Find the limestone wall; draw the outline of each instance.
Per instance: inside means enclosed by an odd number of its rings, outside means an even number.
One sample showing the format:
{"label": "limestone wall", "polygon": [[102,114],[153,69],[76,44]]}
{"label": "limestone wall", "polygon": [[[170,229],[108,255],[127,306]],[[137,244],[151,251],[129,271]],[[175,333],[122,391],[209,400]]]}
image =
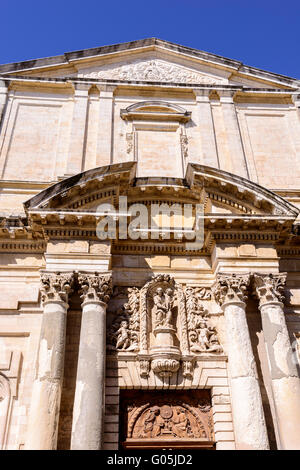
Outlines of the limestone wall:
{"label": "limestone wall", "polygon": [[[8,100],[2,120],[0,140],[0,163],[1,179],[9,182],[0,187],[0,211],[6,213],[22,211],[22,202],[41,188],[28,183],[49,184],[63,177],[105,164],[138,160],[138,176],[172,176],[183,177],[188,162],[194,162],[215,166],[250,179],[268,188],[278,190],[297,190],[300,177],[300,125],[299,112],[290,99],[278,97],[275,101],[266,95],[255,99],[237,96],[232,107],[216,94],[212,94],[205,108],[192,91],[128,92],[119,87],[107,92],[100,91],[94,86],[86,85],[86,91],[74,91],[70,84],[32,85],[18,83],[8,92]],[[180,106],[191,113],[191,119],[183,125],[166,120],[162,122],[137,121],[130,123],[121,118],[120,111],[133,104],[150,99],[167,102]]]}

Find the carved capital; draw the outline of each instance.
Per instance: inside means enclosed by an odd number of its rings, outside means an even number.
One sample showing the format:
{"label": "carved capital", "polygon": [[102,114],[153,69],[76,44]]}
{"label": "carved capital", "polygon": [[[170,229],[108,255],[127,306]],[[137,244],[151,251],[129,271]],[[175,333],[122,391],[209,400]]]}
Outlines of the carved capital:
{"label": "carved capital", "polygon": [[111,273],[101,274],[96,272],[94,273],[80,273],[78,276],[78,281],[80,288],[79,292],[83,303],[90,301],[94,301],[101,302],[107,304],[110,298],[112,291]]}
{"label": "carved capital", "polygon": [[226,303],[243,302],[247,299],[247,289],[249,285],[250,279],[250,274],[231,274],[223,273],[217,275],[217,281],[213,287],[213,291],[215,299],[221,306]]}
{"label": "carved capital", "polygon": [[286,273],[272,274],[265,274],[255,273],[253,277],[254,285],[254,292],[259,300],[260,307],[266,303],[273,302],[283,302],[284,300],[283,290],[284,290],[286,279]]}
{"label": "carved capital", "polygon": [[68,296],[72,291],[74,280],[74,273],[63,273],[58,272],[54,273],[41,273],[40,288],[41,293],[43,302],[68,302]]}

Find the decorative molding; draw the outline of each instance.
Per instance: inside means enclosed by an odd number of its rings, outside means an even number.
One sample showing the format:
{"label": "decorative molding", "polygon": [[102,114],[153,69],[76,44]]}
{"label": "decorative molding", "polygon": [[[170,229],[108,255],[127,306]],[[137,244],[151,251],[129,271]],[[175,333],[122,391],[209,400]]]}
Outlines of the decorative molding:
{"label": "decorative molding", "polygon": [[117,66],[113,64],[102,67],[100,70],[84,74],[84,77],[88,78],[107,79],[130,81],[134,80],[152,82],[182,83],[201,84],[221,84],[227,82],[224,80],[202,74],[196,71],[161,60],[155,59],[150,59],[148,60],[142,60],[134,61],[130,64],[118,65]]}
{"label": "decorative molding", "polygon": [[267,274],[255,273],[253,276],[254,292],[259,300],[259,305],[261,306],[269,302],[284,302],[285,297],[283,293],[285,286],[287,273],[280,273],[272,274],[274,273]]}
{"label": "decorative molding", "polygon": [[72,289],[74,281],[74,273],[61,273],[59,272],[53,273],[41,272],[40,289],[43,303],[48,302],[68,302],[68,295],[73,291]]}
{"label": "decorative molding", "polygon": [[78,283],[80,287],[79,293],[83,303],[88,302],[102,302],[107,304],[110,298],[112,291],[112,279],[110,273],[101,274],[96,272],[94,273],[79,273],[78,278]]}
{"label": "decorative molding", "polygon": [[238,302],[244,302],[247,298],[247,291],[250,281],[250,274],[233,274],[221,273],[217,275],[217,280],[213,287],[213,292],[215,299],[221,306],[225,303]]}

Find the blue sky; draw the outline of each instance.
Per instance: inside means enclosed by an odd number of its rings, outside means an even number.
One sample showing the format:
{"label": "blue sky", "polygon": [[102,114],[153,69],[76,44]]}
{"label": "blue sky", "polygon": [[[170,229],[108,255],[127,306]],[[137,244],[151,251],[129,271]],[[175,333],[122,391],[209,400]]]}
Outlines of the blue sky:
{"label": "blue sky", "polygon": [[1,0],[0,63],[6,63],[61,54],[65,52],[151,37],[156,37],[242,61],[246,64],[285,75],[300,78],[300,0],[252,0],[180,0],[104,0],[14,0]]}

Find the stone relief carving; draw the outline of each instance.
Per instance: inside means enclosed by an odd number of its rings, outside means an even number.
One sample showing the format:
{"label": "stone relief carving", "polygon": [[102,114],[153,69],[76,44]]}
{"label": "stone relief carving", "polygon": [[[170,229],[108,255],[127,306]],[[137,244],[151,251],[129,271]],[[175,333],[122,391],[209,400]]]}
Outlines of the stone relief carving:
{"label": "stone relief carving", "polygon": [[129,300],[118,310],[116,319],[113,322],[108,332],[108,349],[115,349],[119,351],[138,351],[139,347],[139,333],[140,329],[139,306],[139,288],[128,288],[126,293]]}
{"label": "stone relief carving", "polygon": [[137,353],[141,377],[148,377],[151,370],[163,380],[168,379],[182,367],[183,377],[192,379],[195,356],[200,354],[223,354],[223,349],[219,342],[217,331],[211,322],[208,312],[203,305],[203,301],[211,300],[211,289],[204,287],[189,287],[185,289],[168,274],[157,274],[141,288],[114,288],[114,298],[118,304],[114,310],[109,306],[109,317],[114,316],[108,328],[108,349],[122,353],[133,352]]}
{"label": "stone relief carving", "polygon": [[[196,289],[196,288],[189,287],[185,289],[188,324],[188,333],[190,345],[190,351],[194,353],[204,352],[205,353],[222,353],[223,349],[219,342],[216,328],[209,325],[209,317],[208,312],[204,307],[201,299],[210,296],[210,291],[209,294],[205,288]],[[198,294],[200,289],[200,295]]]}
{"label": "stone relief carving", "polygon": [[42,273],[41,275],[40,288],[42,300],[43,302],[50,301],[59,301],[68,302],[68,295],[72,292],[72,288],[74,280],[74,273],[58,273]]}
{"label": "stone relief carving", "polygon": [[283,302],[285,297],[283,293],[285,285],[286,279],[286,273],[272,274],[260,274],[258,273],[253,275],[254,287],[255,293],[261,305],[270,302]]}
{"label": "stone relief carving", "polygon": [[180,136],[180,140],[181,150],[183,157],[186,158],[188,157],[188,138],[185,134],[181,134]]}
{"label": "stone relief carving", "polygon": [[212,411],[210,402],[208,398],[197,397],[196,399],[184,393],[173,397],[169,396],[165,396],[161,393],[156,393],[150,398],[149,393],[145,393],[145,398],[138,399],[125,405],[128,415],[127,426],[125,433],[127,439],[152,439],[159,440],[163,439],[167,440],[178,439],[213,439]]}
{"label": "stone relief carving", "polygon": [[148,60],[135,61],[131,63],[117,66],[113,65],[104,66],[100,70],[84,74],[85,77],[104,79],[109,79],[124,80],[128,81],[132,80],[160,82],[190,83],[193,84],[211,84],[224,83],[224,80],[202,74],[196,71],[157,59],[152,59]]}
{"label": "stone relief carving", "polygon": [[132,153],[134,148],[134,133],[132,132],[128,133],[126,133],[127,150],[126,148],[127,154],[128,154]]}

